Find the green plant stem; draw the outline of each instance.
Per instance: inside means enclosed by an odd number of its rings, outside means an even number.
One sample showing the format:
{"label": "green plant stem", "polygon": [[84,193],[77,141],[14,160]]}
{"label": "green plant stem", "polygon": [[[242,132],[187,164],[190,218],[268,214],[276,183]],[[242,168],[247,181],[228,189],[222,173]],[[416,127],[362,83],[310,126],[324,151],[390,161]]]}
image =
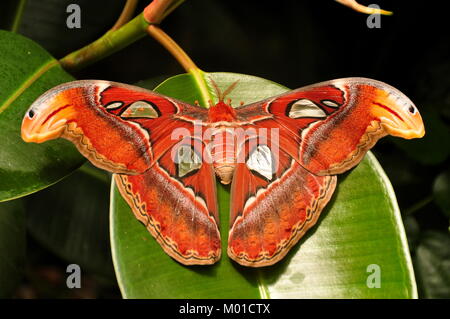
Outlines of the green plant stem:
{"label": "green plant stem", "polygon": [[21,20],[26,3],[26,0],[20,0],[16,8],[16,11],[14,15],[14,19],[12,22],[10,29],[11,31],[16,33],[17,32],[20,25]]}
{"label": "green plant stem", "polygon": [[118,19],[114,25],[111,29],[111,31],[117,30],[129,21],[130,21],[132,17],[138,3],[138,0],[127,0],[125,5]]}
{"label": "green plant stem", "polygon": [[147,32],[168,50],[173,56],[187,72],[191,74],[195,82],[199,89],[201,96],[200,105],[207,107],[211,98],[206,81],[205,82],[204,72],[198,68],[192,60],[186,53],[173,39],[157,26],[151,25],[147,27]]}
{"label": "green plant stem", "polygon": [[117,30],[111,30],[94,42],[66,56],[59,61],[64,69],[72,71],[78,70],[97,61],[114,53],[141,38],[145,35],[144,30],[148,25],[144,18],[142,13],[136,17],[125,25]]}
{"label": "green plant stem", "polygon": [[71,53],[59,61],[63,68],[70,71],[76,71],[105,57],[110,55],[136,41],[144,36],[146,32],[154,38],[170,52],[187,72],[191,74],[201,93],[201,99],[200,103],[204,106],[208,106],[211,98],[203,71],[199,69],[183,49],[156,25],[185,0],[155,0],[145,8],[143,12],[131,21],[123,25],[129,17],[134,8],[134,1],[128,0],[122,13],[113,28],[100,38],[92,43],[76,51]]}
{"label": "green plant stem", "polygon": [[181,0],[154,0],[147,6],[143,12],[129,22],[124,25],[119,27],[127,19],[131,9],[129,5],[123,9],[121,16],[112,29],[100,38],[92,43],[76,51],[71,53],[59,60],[62,67],[69,71],[76,71],[93,63],[112,54],[145,36],[147,27],[151,24],[158,24],[172,11],[184,1]]}

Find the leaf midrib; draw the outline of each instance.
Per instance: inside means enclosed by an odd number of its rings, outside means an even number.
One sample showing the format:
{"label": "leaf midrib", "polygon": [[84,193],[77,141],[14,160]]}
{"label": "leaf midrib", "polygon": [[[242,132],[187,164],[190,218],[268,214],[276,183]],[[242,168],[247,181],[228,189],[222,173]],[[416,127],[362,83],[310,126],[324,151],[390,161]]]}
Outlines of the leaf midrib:
{"label": "leaf midrib", "polygon": [[48,62],[44,64],[36,71],[15,91],[6,100],[0,107],[0,114],[8,108],[23,92],[27,89],[38,79],[51,68],[58,64],[58,61],[53,59]]}

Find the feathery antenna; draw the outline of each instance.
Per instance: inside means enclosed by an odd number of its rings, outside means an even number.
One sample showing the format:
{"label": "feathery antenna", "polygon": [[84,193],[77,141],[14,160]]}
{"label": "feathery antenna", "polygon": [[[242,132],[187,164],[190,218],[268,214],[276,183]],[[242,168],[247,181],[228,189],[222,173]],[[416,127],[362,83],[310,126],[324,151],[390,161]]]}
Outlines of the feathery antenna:
{"label": "feathery antenna", "polygon": [[209,78],[213,86],[217,96],[219,100],[219,102],[223,102],[226,96],[231,93],[231,92],[236,86],[239,81],[240,80],[238,80],[234,82],[222,93],[216,82],[210,77],[211,78]]}

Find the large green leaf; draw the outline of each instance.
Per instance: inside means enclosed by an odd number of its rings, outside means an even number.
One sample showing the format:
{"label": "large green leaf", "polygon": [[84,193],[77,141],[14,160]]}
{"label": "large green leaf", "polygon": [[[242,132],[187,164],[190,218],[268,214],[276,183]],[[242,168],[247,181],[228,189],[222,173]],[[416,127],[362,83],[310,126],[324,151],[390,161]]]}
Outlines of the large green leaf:
{"label": "large green leaf", "polygon": [[26,237],[25,218],[25,214],[23,204],[21,200],[16,200],[4,203],[0,203],[0,298],[10,298],[14,290],[17,286],[22,277],[25,264]]}
{"label": "large green leaf", "polygon": [[[166,255],[144,227],[134,217],[129,207],[112,184],[111,213],[111,240],[116,274],[123,296],[129,298],[380,298],[416,298],[416,286],[403,226],[393,190],[389,181],[374,156],[370,152],[356,169],[339,177],[339,184],[331,201],[323,212],[318,223],[292,250],[285,259],[273,266],[261,269],[253,269],[242,267],[231,261],[224,253],[220,262],[213,266],[189,267],[181,265]],[[251,76],[226,73],[209,73],[222,89],[239,79],[239,84],[230,96],[237,105],[239,101],[252,102],[282,92],[287,89],[272,82]],[[191,102],[198,99],[196,86],[191,77],[186,74],[167,80],[157,88],[158,92]],[[223,248],[226,248],[229,208],[229,189],[219,184],[218,191]],[[367,281],[372,282],[373,269],[379,270],[381,288],[369,288]]]}
{"label": "large green leaf", "polygon": [[62,139],[51,141],[41,145],[24,143],[20,136],[20,131],[22,119],[27,109],[34,100],[47,90],[61,83],[73,80],[46,51],[30,40],[16,34],[0,30],[0,127],[2,136],[0,144],[0,202],[25,195],[41,189],[57,181],[81,165],[83,159],[72,144]]}

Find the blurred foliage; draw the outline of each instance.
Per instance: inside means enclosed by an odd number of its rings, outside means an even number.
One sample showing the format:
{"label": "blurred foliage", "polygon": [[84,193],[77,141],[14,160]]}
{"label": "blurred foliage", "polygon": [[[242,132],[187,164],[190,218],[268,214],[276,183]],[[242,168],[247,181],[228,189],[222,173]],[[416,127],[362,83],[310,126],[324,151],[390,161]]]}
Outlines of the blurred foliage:
{"label": "blurred foliage", "polygon": [[436,203],[446,215],[450,220],[450,170],[446,170],[437,176],[434,182],[433,187],[433,193]]}
{"label": "blurred foliage", "polygon": [[[366,16],[352,11],[332,1],[237,1],[188,0],[164,21],[163,27],[188,53],[203,70],[239,72],[263,77],[293,88],[329,79],[350,76],[372,77],[391,84],[405,93],[415,102],[424,118],[427,134],[422,141],[401,141],[389,138],[380,141],[374,152],[393,184],[403,216],[418,283],[420,298],[450,298],[449,285],[449,248],[450,91],[450,43],[448,39],[447,13],[439,8],[438,1],[417,2],[377,1],[378,5],[394,12],[394,16],[381,18],[382,26],[379,30],[366,28]],[[17,32],[36,41],[57,58],[85,45],[97,38],[110,28],[120,13],[124,1],[50,0],[25,0],[21,19],[15,19],[21,1],[7,0],[0,3],[0,28],[11,30],[11,25],[17,25]],[[182,69],[158,43],[147,37],[125,49],[75,74],[76,78],[98,78],[130,83],[134,83],[157,76],[183,73]],[[59,294],[42,292],[28,293],[36,279],[49,280],[35,269],[45,268],[58,269],[59,275],[65,272],[61,258],[73,260],[69,253],[49,244],[33,230],[28,238],[29,250],[42,258],[27,254],[27,269],[24,285],[17,292],[16,296],[55,296]],[[65,25],[67,3],[78,3],[82,9],[82,28],[69,30]],[[97,279],[92,280],[99,283],[88,296],[110,296],[108,285]],[[49,189],[46,196],[59,196],[56,190]],[[59,227],[49,227],[49,237],[56,236],[51,230]],[[148,3],[141,1],[137,13]],[[99,229],[106,226],[101,226],[105,221],[99,217]],[[59,217],[63,225],[68,222]]]}
{"label": "blurred foliage", "polygon": [[11,296],[20,281],[25,265],[26,252],[25,239],[26,230],[25,225],[25,211],[21,200],[15,200],[0,204],[0,256],[0,298],[5,298]]}
{"label": "blurred foliage", "polygon": [[419,281],[421,281],[421,291],[424,298],[449,298],[450,292],[450,239],[448,234],[435,231],[427,231],[422,234],[422,239],[416,250],[415,267]]}

